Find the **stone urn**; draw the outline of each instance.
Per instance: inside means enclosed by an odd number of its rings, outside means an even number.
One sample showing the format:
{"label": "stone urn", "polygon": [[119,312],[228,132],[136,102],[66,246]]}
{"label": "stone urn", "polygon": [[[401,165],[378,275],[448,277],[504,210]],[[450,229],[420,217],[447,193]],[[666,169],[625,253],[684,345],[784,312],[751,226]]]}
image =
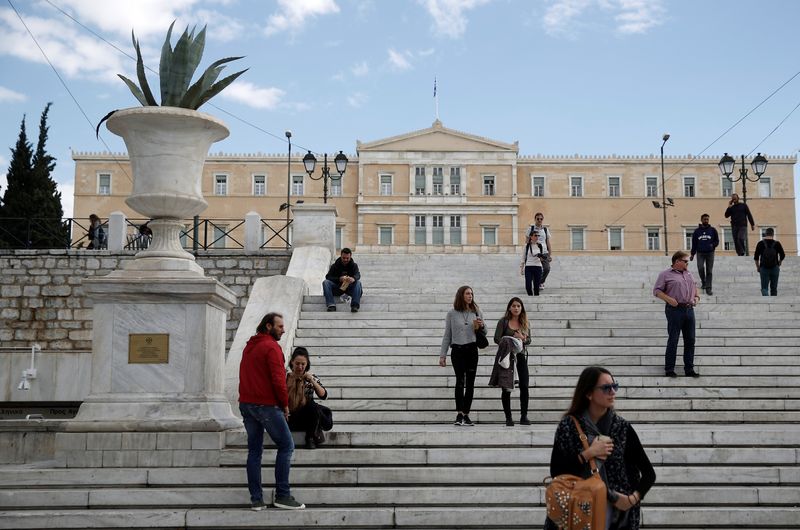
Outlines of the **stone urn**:
{"label": "stone urn", "polygon": [[174,107],[147,106],[116,111],[107,121],[108,130],[123,138],[127,148],[132,169],[133,192],[125,201],[132,209],[152,220],[149,224],[153,232],[153,239],[148,248],[137,253],[136,258],[126,263],[125,269],[168,275],[186,273],[204,275],[203,269],[195,262],[194,256],[183,249],[180,243],[180,233],[184,228],[184,220],[199,214],[208,207],[202,193],[203,166],[211,144],[226,138],[230,133],[223,122],[212,116],[192,110]]}

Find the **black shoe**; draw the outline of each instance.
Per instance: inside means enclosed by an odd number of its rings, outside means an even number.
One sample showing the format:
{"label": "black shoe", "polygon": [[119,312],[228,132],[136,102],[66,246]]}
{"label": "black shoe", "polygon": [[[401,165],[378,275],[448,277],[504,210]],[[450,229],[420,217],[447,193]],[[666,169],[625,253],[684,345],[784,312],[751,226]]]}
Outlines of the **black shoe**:
{"label": "black shoe", "polygon": [[313,437],[308,437],[310,438],[306,438],[305,448],[311,450],[316,449],[317,445]]}
{"label": "black shoe", "polygon": [[459,426],[463,426],[464,424],[464,417],[462,413],[458,413],[455,422],[454,420],[454,425]]}
{"label": "black shoe", "polygon": [[520,419],[519,423],[521,424],[519,425],[531,425],[531,423],[526,414],[523,414]]}
{"label": "black shoe", "polygon": [[274,501],[273,505],[277,508],[292,510],[297,510],[304,509],[305,505],[297,501],[291,496],[287,497],[277,497]]}
{"label": "black shoe", "polygon": [[261,500],[257,500],[259,501],[255,501],[251,502],[251,508],[249,508],[253,511],[261,511],[265,509],[266,508],[266,504]]}
{"label": "black shoe", "polygon": [[474,426],[474,423],[472,422],[467,414],[464,414],[463,417],[463,421],[462,425],[471,427]]}
{"label": "black shoe", "polygon": [[667,371],[665,372],[665,376],[671,378],[676,378],[678,377],[675,371],[673,370],[669,371]]}
{"label": "black shoe", "polygon": [[506,419],[505,425],[509,427],[513,427],[515,425],[513,420],[511,419]]}
{"label": "black shoe", "polygon": [[336,306],[334,305],[330,305],[332,306],[328,306],[327,309],[328,312],[336,312]]}
{"label": "black shoe", "polygon": [[360,306],[358,305],[351,305],[351,312],[353,313],[357,313],[359,310]]}
{"label": "black shoe", "polygon": [[693,370],[690,370],[685,372],[686,377],[699,378],[700,376],[700,374]]}
{"label": "black shoe", "polygon": [[705,291],[707,288],[705,284],[702,284],[700,288],[703,291]]}
{"label": "black shoe", "polygon": [[709,287],[706,289],[706,293],[709,295],[713,295],[713,292],[711,287]]}

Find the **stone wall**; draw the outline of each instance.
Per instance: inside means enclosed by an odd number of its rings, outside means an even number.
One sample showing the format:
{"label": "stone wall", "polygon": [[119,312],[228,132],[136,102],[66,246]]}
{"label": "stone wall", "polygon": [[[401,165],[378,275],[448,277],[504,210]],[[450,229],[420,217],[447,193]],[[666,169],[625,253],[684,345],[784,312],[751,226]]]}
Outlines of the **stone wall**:
{"label": "stone wall", "polygon": [[[123,262],[133,258],[136,251],[46,250],[18,250],[14,251],[0,251],[0,348],[28,348],[36,342],[46,351],[91,351],[92,329],[91,303],[85,298],[82,287],[83,277],[101,276],[121,267]],[[275,250],[246,253],[241,250],[211,250],[197,252],[197,263],[205,269],[206,274],[217,279],[236,293],[238,302],[227,317],[226,350],[230,347],[254,282],[259,277],[285,274],[292,251]]]}

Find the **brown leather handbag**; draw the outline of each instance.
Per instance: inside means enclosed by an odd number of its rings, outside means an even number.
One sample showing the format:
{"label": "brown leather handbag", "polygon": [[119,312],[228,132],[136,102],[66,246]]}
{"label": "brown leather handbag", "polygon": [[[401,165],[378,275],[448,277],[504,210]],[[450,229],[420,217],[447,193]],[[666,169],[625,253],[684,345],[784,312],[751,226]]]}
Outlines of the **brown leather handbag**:
{"label": "brown leather handbag", "polygon": [[[601,530],[605,528],[607,504],[607,488],[600,475],[594,457],[589,460],[591,471],[591,477],[584,479],[576,475],[564,474],[552,478],[546,489],[546,501],[547,517],[561,530]],[[575,424],[585,450],[589,448],[588,440],[575,416],[571,416]]]}

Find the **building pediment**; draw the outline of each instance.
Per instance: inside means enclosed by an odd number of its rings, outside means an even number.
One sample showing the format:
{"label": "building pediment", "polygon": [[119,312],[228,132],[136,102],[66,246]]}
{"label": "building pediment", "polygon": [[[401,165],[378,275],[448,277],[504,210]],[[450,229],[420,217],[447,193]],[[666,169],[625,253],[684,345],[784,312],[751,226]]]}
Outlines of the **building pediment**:
{"label": "building pediment", "polygon": [[359,153],[363,151],[373,152],[380,151],[435,152],[518,152],[518,142],[510,144],[446,128],[437,120],[431,127],[424,129],[388,138],[366,143],[357,142],[357,149]]}

